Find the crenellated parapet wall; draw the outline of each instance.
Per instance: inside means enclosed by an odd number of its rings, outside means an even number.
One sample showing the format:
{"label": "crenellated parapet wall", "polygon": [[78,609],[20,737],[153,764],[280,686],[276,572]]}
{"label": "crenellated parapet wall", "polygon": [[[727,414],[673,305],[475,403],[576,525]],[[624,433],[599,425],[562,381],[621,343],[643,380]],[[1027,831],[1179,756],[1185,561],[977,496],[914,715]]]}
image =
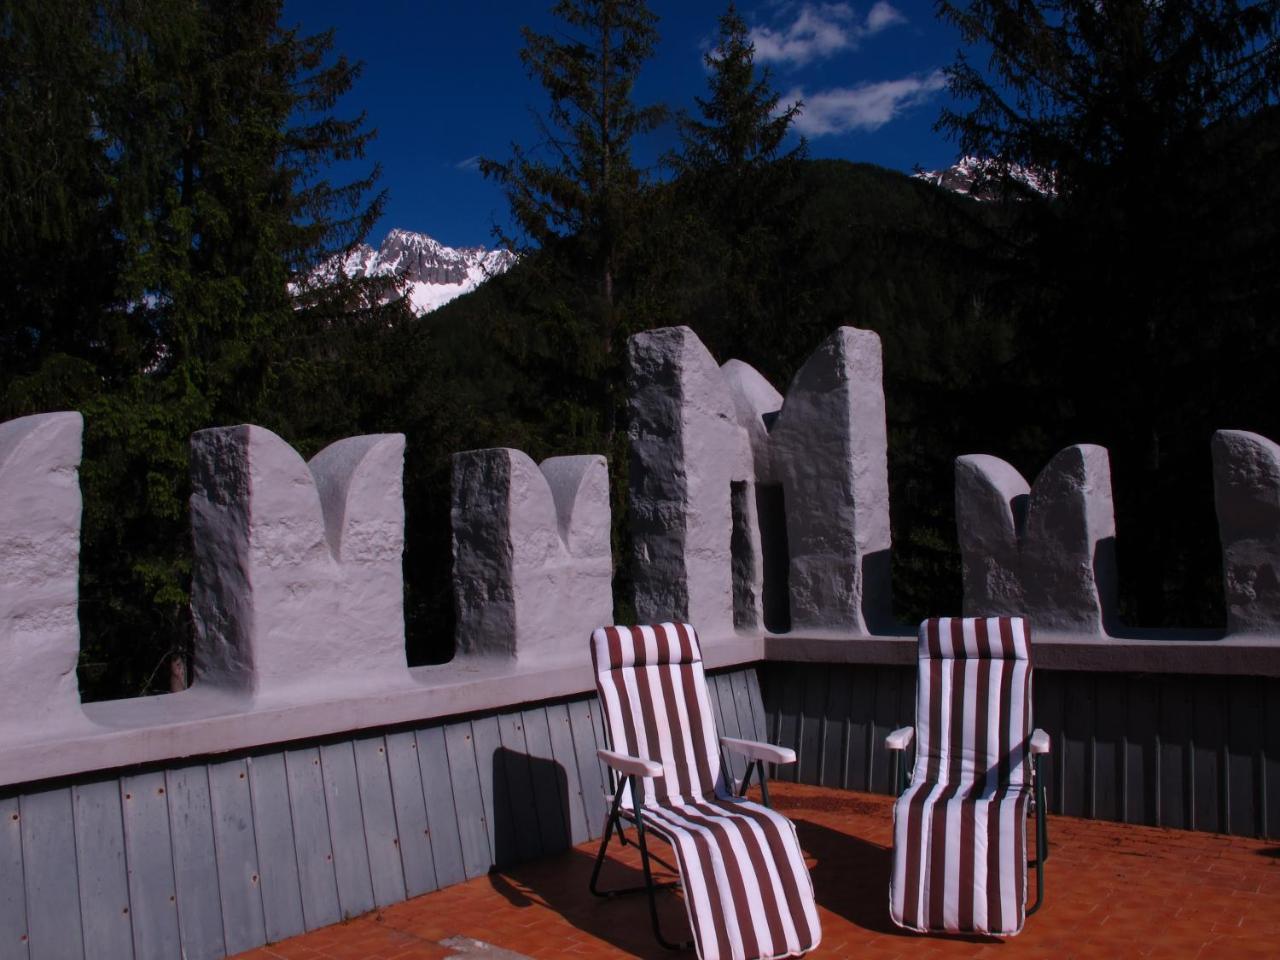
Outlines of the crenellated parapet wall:
{"label": "crenellated parapet wall", "polygon": [[[605,776],[593,753],[603,743],[585,638],[613,615],[608,469],[602,456],[556,457],[538,464],[516,449],[476,450],[454,456],[452,508],[457,657],[449,665],[406,666],[402,577],[404,437],[393,434],[340,439],[307,462],[272,432],[251,424],[200,431],[191,440],[195,684],[181,693],[81,705],[77,686],[81,415],[58,412],[0,423],[0,943],[23,943],[19,956],[145,952],[218,956],[488,871],[490,865],[551,852],[600,830]],[[842,327],[816,349],[783,394],[744,362],[717,363],[690,329],[642,333],[630,341],[631,489],[638,613],[642,619],[690,618],[699,625],[709,669],[761,664],[764,698],[753,666],[710,678],[724,733],[784,739],[798,749],[800,779],[889,789],[883,733],[909,712],[917,644],[890,616],[887,436],[879,339],[873,333]],[[956,500],[967,613],[1025,613],[1037,624],[1038,708],[1055,737],[1054,809],[1106,816],[1072,805],[1075,794],[1127,791],[1135,820],[1245,832],[1280,822],[1271,758],[1280,728],[1266,711],[1280,680],[1280,446],[1253,433],[1220,430],[1211,443],[1228,613],[1226,631],[1136,633],[1115,623],[1115,526],[1107,450],[1083,444],[1060,451],[1031,483],[992,455],[958,458]],[[1195,798],[1190,819],[1161,812],[1185,795]],[[1215,792],[1214,757],[1230,788]]]}
{"label": "crenellated parapet wall", "polygon": [[[872,332],[841,327],[818,348],[793,379],[785,398],[749,365],[733,359],[720,368],[691,329],[677,326],[632,336],[629,351],[632,528],[636,553],[636,605],[640,619],[690,619],[709,628],[755,630],[768,624],[769,558],[783,544],[785,620],[793,629],[841,629],[861,633],[891,627],[889,528],[886,422],[879,337]],[[764,491],[780,494],[781,516],[765,516],[780,505]]]}
{"label": "crenellated parapet wall", "polygon": [[[477,450],[455,455],[452,509],[457,656],[449,665],[409,668],[405,656],[402,570],[404,437],[393,434],[342,439],[306,462],[282,438],[252,424],[203,430],[192,438],[194,684],[180,694],[81,705],[77,687],[80,415],[60,412],[0,424],[0,558],[0,784],[267,744],[581,694],[593,686],[583,638],[613,616],[608,470],[600,455],[553,458],[539,465],[515,449]],[[689,328],[654,330],[633,337],[629,346],[631,496],[637,614],[643,620],[689,618],[699,625],[711,667],[775,659],[894,663],[910,658],[910,642],[890,615],[888,464],[881,349],[877,335],[845,326],[822,342],[783,393],[740,360],[719,365]],[[956,499],[967,613],[1025,613],[1051,638],[1041,662],[1061,668],[1280,674],[1280,447],[1258,435],[1224,430],[1212,442],[1228,609],[1226,630],[1156,637],[1116,625],[1115,525],[1107,451],[1077,445],[1057,453],[1032,484],[995,456],[963,456],[956,464]]]}
{"label": "crenellated parapet wall", "polygon": [[308,463],[275,433],[253,425],[200,430],[191,440],[192,492],[190,506],[194,551],[192,598],[196,683],[269,697],[295,688],[407,682],[401,561],[404,542],[403,470],[404,438],[400,433],[342,439],[321,451]]}
{"label": "crenellated parapet wall", "polygon": [[456,648],[461,656],[498,657],[528,663],[581,655],[583,637],[602,624],[612,623],[613,614],[610,510],[607,465],[602,456],[553,457],[538,465],[519,450],[491,449],[456,453],[452,465],[453,587],[457,617]]}
{"label": "crenellated parapet wall", "polygon": [[1108,453],[1103,447],[1077,444],[1060,451],[1030,485],[1009,463],[988,455],[965,455],[956,460],[956,515],[964,583],[964,613],[968,616],[1024,615],[1040,629],[1101,635],[1116,624],[1115,524]]}

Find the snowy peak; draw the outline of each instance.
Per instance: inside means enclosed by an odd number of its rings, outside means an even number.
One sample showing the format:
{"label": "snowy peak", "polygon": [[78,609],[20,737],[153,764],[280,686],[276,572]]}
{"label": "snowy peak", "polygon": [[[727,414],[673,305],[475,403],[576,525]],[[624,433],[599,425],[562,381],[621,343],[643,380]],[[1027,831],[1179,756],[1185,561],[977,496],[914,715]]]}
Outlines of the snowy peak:
{"label": "snowy peak", "polygon": [[1039,171],[1016,164],[1003,165],[998,159],[967,156],[944,170],[918,172],[914,176],[941,188],[982,201],[999,199],[1002,194],[1001,184],[1006,174],[1012,182],[1044,196],[1052,196],[1056,193],[1052,173]]}
{"label": "snowy peak", "polygon": [[490,250],[483,247],[451,248],[427,235],[397,228],[391,230],[376,250],[367,244],[360,244],[338,262],[327,264],[318,271],[321,278],[334,278],[339,270],[349,278],[376,277],[394,277],[400,294],[408,298],[413,313],[421,316],[474,289],[491,277],[505,272],[515,261],[515,255],[503,249]]}

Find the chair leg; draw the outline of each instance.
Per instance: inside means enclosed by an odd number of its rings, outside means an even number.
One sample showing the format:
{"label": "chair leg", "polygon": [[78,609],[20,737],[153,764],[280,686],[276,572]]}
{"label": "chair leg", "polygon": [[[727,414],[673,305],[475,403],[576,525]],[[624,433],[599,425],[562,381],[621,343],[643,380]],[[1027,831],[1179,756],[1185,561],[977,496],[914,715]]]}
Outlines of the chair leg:
{"label": "chair leg", "polygon": [[[660,945],[667,949],[680,950],[692,946],[692,941],[676,944],[669,942],[662,933],[657,912],[656,891],[677,886],[675,882],[657,883],[653,880],[643,821],[638,812],[635,818],[636,840],[641,852],[642,866],[645,881],[643,885],[605,890],[599,888],[598,881],[609,841],[615,828],[622,840],[622,821],[620,815],[621,798],[628,779],[620,778],[589,883],[590,892],[597,897],[608,898],[634,893],[644,892],[648,895],[651,921],[655,935]],[[633,782],[633,797],[641,796]]]}
{"label": "chair leg", "polygon": [[738,793],[738,797],[746,797],[748,790],[753,769],[757,772],[757,777],[761,790],[762,802],[765,807],[771,806],[769,797],[766,768],[763,760],[757,760],[748,764]]}
{"label": "chair leg", "polygon": [[1044,896],[1044,865],[1049,855],[1049,849],[1043,780],[1040,768],[1040,756],[1037,755],[1034,762],[1036,813],[1036,858],[1035,862],[1037,886],[1037,890],[1035,903],[1025,911],[1027,916],[1034,914],[1042,904]]}

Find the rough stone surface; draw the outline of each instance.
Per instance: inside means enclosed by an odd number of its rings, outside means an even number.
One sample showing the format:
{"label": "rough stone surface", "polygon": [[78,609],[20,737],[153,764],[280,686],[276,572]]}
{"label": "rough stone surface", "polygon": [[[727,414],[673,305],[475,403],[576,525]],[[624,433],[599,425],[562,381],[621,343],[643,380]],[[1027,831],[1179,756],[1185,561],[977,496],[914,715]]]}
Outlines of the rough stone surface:
{"label": "rough stone surface", "polygon": [[731,541],[734,624],[737,629],[757,629],[764,623],[765,560],[757,490],[759,485],[774,482],[769,431],[783,405],[783,397],[754,367],[732,358],[721,366],[721,372],[733,400],[738,421],[746,433],[751,455],[752,479],[732,484],[731,494],[733,526]]}
{"label": "rough stone surface", "polygon": [[457,615],[457,650],[462,655],[511,657],[522,663],[567,656],[581,657],[591,630],[612,621],[610,511],[607,465],[603,456],[554,457],[538,465],[520,451],[500,448],[459,453],[454,456],[452,506],[454,576],[453,585]]}
{"label": "rough stone surface", "polygon": [[734,398],[717,364],[689,327],[672,327],[636,334],[628,342],[630,473],[630,511],[636,557],[635,604],[638,621],[688,620],[701,631],[714,633],[734,628],[731,540],[732,527],[731,484],[751,479],[751,453],[747,434],[738,421]]}
{"label": "rough stone surface", "polygon": [[963,570],[965,615],[973,616],[1024,615],[1040,630],[1057,630],[1102,635],[1115,626],[1116,573],[1114,548],[1115,528],[1108,453],[1103,447],[1077,444],[1058,452],[1030,486],[1010,464],[985,454],[961,457],[956,461],[956,515]]}
{"label": "rough stone surface", "polygon": [[78,412],[59,412],[25,417],[0,424],[0,686],[0,732],[80,716],[76,667],[79,653],[78,602],[79,551],[82,504],[78,476],[81,453],[82,418]]}
{"label": "rough stone surface", "polygon": [[1215,501],[1223,553],[1224,592],[1228,632],[1275,632],[1280,626],[1280,446],[1260,435],[1244,431],[1220,430],[1212,438]]}
{"label": "rough stone surface", "polygon": [[887,628],[891,625],[889,500],[887,468],[887,435],[880,340],[876,333],[843,326],[825,340],[795,376],[770,436],[773,470],[784,489],[788,539],[791,553],[790,578],[792,628],[845,628],[861,632]]}
{"label": "rough stone surface", "polygon": [[282,439],[261,427],[244,425],[200,431],[191,437],[193,491],[190,503],[195,554],[192,589],[197,684],[268,695],[304,685],[406,682],[401,558],[405,541],[402,484],[404,437],[398,434],[353,437],[330,445],[307,463]]}

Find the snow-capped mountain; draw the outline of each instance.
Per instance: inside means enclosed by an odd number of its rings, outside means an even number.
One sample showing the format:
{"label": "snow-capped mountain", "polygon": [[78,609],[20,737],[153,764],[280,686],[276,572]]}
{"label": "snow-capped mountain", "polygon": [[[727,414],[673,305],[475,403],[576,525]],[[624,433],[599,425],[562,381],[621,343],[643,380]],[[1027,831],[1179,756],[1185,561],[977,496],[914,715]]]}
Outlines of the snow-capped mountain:
{"label": "snow-capped mountain", "polygon": [[506,250],[477,247],[453,248],[440,243],[427,235],[400,229],[392,229],[377,249],[362,243],[347,255],[321,267],[314,278],[321,282],[333,278],[339,270],[348,277],[389,276],[395,278],[400,295],[407,297],[413,313],[421,316],[474,289],[491,277],[505,272],[515,261],[515,255]]}
{"label": "snow-capped mountain", "polygon": [[[967,156],[944,170],[918,172],[914,176],[940,187],[982,201],[998,199],[1000,194],[1001,165],[996,159]],[[1042,195],[1051,196],[1055,193],[1052,175],[1014,164],[1008,170],[1011,179]]]}

